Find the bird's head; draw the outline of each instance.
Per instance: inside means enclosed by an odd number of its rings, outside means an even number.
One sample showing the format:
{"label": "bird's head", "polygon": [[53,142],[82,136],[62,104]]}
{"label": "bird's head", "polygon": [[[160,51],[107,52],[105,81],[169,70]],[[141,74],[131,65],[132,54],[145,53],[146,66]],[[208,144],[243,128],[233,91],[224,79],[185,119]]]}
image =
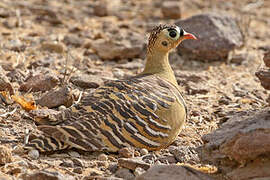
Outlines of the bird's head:
{"label": "bird's head", "polygon": [[148,47],[148,52],[151,53],[152,53],[154,49],[158,50],[159,51],[163,51],[168,52],[173,49],[177,47],[183,40],[188,39],[192,39],[196,40],[197,39],[193,34],[189,33],[188,34],[185,30],[178,26],[174,25],[158,25],[160,26],[156,26],[152,31],[149,38]]}

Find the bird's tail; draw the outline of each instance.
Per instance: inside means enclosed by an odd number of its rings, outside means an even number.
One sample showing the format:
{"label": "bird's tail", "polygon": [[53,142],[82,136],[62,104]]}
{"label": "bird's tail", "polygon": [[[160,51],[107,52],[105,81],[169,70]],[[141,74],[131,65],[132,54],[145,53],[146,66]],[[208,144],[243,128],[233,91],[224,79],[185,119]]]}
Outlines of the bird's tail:
{"label": "bird's tail", "polygon": [[47,137],[42,135],[43,136],[39,136],[32,140],[24,146],[25,149],[30,150],[35,149],[41,152],[47,152],[61,150],[68,149],[70,146],[67,144],[60,141],[56,141],[55,139],[51,137]]}

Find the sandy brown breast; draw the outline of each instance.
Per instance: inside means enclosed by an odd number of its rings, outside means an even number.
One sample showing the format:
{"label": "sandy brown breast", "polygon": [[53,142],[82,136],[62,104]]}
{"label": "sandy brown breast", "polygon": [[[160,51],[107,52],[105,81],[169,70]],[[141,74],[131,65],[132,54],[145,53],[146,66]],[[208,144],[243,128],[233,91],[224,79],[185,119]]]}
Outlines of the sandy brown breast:
{"label": "sandy brown breast", "polygon": [[51,151],[74,147],[86,151],[116,151],[121,148],[129,146],[154,150],[168,146],[178,135],[182,127],[186,117],[186,110],[184,101],[177,87],[155,75],[140,75],[127,80],[121,80],[108,82],[103,86],[99,88],[93,93],[83,98],[80,103],[71,108],[64,111],[58,125],[54,126],[44,125],[37,127],[42,134],[25,146],[27,148],[34,148],[40,151]]}

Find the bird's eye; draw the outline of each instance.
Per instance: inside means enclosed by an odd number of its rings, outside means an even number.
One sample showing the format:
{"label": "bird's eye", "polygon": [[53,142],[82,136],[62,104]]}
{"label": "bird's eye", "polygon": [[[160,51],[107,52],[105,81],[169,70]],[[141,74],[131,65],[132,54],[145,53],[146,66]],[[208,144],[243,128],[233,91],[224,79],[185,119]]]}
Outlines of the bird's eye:
{"label": "bird's eye", "polygon": [[170,37],[174,38],[178,35],[177,34],[174,30],[172,31],[170,31],[169,34]]}

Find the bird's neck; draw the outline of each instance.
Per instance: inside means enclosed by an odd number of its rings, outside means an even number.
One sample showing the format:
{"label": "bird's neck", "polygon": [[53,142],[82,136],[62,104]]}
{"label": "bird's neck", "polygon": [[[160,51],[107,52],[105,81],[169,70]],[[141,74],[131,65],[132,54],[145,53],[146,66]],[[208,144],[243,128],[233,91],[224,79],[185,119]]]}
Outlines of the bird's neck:
{"label": "bird's neck", "polygon": [[168,52],[156,51],[158,52],[147,52],[147,57],[145,67],[142,73],[140,74],[154,74],[158,76],[167,80],[177,86],[178,85],[173,71],[169,63]]}

